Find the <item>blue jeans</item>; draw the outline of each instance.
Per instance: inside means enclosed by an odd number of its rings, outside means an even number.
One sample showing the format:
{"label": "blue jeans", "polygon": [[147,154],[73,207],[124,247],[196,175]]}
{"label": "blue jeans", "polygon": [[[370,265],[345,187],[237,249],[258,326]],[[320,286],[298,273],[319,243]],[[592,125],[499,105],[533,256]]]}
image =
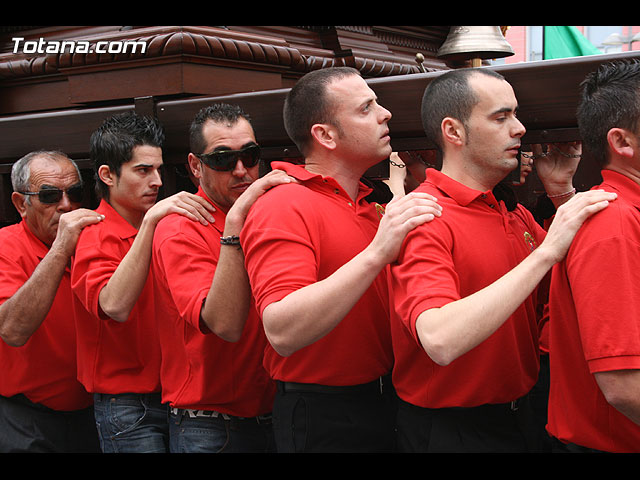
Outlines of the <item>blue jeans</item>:
{"label": "blue jeans", "polygon": [[94,409],[97,428],[103,453],[166,453],[168,449],[168,439],[169,431],[167,406],[161,403],[160,394],[94,394]]}
{"label": "blue jeans", "polygon": [[170,453],[275,453],[275,446],[270,418],[255,417],[251,418],[243,418],[223,416],[214,412],[207,412],[192,410],[170,409]]}

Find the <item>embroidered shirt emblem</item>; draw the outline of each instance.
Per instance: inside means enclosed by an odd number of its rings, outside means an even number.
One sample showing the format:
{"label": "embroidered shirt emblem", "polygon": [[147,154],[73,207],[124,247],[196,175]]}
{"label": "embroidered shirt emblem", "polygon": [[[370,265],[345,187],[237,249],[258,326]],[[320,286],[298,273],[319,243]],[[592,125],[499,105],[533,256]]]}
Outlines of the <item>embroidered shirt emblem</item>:
{"label": "embroidered shirt emblem", "polygon": [[536,246],[537,248],[537,243],[534,237],[528,232],[524,232],[524,238],[525,242],[529,245],[531,251],[535,250]]}

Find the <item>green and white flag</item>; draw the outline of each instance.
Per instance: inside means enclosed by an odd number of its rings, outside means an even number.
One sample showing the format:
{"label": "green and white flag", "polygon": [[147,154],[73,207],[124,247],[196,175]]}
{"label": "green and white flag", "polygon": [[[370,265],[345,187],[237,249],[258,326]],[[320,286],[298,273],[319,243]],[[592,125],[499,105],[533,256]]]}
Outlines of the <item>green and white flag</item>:
{"label": "green and white flag", "polygon": [[598,49],[574,26],[544,26],[544,59],[552,59],[601,54],[603,53]]}

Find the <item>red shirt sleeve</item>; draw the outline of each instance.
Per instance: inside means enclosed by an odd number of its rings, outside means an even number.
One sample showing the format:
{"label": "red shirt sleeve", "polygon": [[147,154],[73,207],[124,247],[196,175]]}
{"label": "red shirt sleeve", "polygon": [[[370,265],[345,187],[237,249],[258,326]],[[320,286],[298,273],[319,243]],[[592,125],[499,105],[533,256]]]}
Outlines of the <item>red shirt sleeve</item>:
{"label": "red shirt sleeve", "polygon": [[[190,325],[203,333],[211,333],[205,326],[201,325],[200,318],[201,308],[210,288],[215,272],[220,250],[219,242],[210,243],[220,237],[219,231],[208,242],[196,227],[195,223],[188,219],[177,219],[172,218],[171,221],[159,223],[154,240],[154,262],[159,268],[155,269],[155,274],[162,277],[165,288],[155,290],[160,294],[169,296],[172,304],[176,307],[180,316],[188,321]],[[189,261],[184,261],[187,256]]]}

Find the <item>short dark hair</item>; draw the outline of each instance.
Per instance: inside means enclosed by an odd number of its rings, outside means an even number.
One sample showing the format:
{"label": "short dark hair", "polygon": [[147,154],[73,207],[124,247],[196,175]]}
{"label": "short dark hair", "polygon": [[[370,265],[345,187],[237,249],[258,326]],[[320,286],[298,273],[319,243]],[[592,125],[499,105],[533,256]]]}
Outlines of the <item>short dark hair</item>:
{"label": "short dark hair", "polygon": [[240,106],[224,103],[217,103],[205,107],[198,111],[191,123],[189,134],[190,151],[195,154],[200,154],[205,153],[206,143],[202,133],[203,125],[208,121],[212,121],[215,123],[228,123],[233,125],[243,118],[251,124],[251,118]]}
{"label": "short dark hair", "polygon": [[467,129],[467,123],[474,106],[478,103],[478,99],[473,89],[469,84],[469,79],[474,75],[482,74],[504,80],[503,76],[491,70],[484,68],[463,68],[463,69],[447,71],[434,79],[427,85],[423,95],[421,107],[421,117],[424,131],[428,140],[434,143],[440,151],[444,147],[441,132],[441,125],[444,118],[449,117],[459,120]]}
{"label": "short dark hair", "polygon": [[334,112],[335,106],[326,94],[328,84],[338,79],[354,75],[360,76],[360,71],[350,67],[331,67],[312,71],[300,78],[288,93],[284,103],[283,114],[285,130],[303,156],[308,154],[311,138],[311,127],[315,124],[322,123],[335,124],[332,113]]}
{"label": "short dark hair", "polygon": [[164,130],[157,119],[139,115],[132,111],[114,115],[106,119],[98,129],[90,137],[90,157],[93,163],[95,176],[97,193],[104,198],[108,198],[109,194],[108,186],[99,178],[98,171],[101,165],[107,165],[113,173],[119,176],[121,172],[121,166],[131,160],[134,148],[138,146],[150,146],[162,148],[165,139]]}
{"label": "short dark hair", "polygon": [[609,153],[607,135],[611,128],[623,128],[634,132],[638,132],[640,113],[640,60],[631,61],[616,61],[600,65],[598,69],[588,74],[581,84],[581,97],[577,112],[578,125],[585,155],[593,156],[596,162],[603,168],[609,161]]}

